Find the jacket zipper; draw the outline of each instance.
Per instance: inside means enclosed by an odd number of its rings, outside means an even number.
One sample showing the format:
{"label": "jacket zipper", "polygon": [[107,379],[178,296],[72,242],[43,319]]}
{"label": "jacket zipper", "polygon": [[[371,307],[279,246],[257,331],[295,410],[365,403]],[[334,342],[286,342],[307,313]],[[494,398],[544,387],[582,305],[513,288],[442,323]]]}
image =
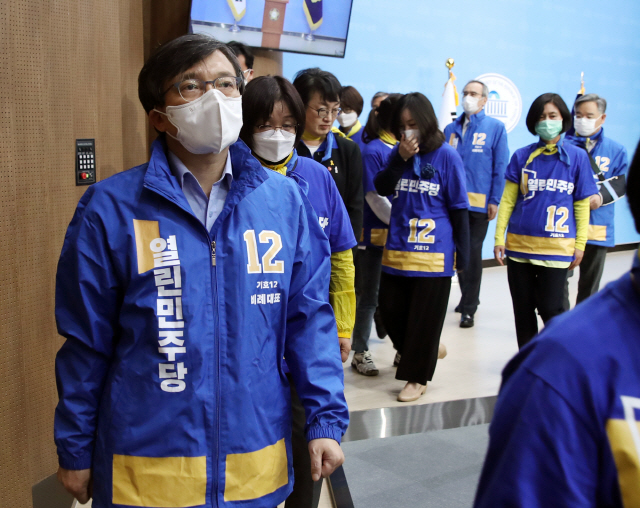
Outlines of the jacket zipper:
{"label": "jacket zipper", "polygon": [[217,507],[218,503],[219,477],[219,459],[220,441],[219,434],[220,424],[219,420],[220,408],[220,349],[218,332],[219,328],[218,297],[217,278],[216,243],[215,239],[211,241],[211,260],[212,266],[211,270],[212,276],[212,289],[214,316],[214,330],[215,352],[216,356],[215,361],[216,370],[215,375],[215,399],[216,397],[215,408],[214,435],[216,455],[211,460],[215,460],[215,473],[212,479],[212,506]]}

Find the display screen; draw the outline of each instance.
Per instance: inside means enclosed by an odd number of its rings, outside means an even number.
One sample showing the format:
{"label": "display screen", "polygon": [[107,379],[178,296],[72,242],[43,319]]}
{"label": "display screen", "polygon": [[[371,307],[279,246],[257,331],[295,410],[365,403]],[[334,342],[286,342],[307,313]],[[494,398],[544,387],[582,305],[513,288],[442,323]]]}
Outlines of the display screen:
{"label": "display screen", "polygon": [[352,0],[192,0],[191,11],[191,32],[210,35],[223,42],[238,41],[252,47],[260,47],[286,51],[344,58],[352,4]]}

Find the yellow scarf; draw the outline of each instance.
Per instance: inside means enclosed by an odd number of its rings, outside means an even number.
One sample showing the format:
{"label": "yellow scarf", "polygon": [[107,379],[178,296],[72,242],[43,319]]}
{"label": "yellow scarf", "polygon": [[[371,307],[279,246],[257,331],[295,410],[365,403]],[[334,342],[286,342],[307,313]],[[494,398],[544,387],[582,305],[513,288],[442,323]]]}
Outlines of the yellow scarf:
{"label": "yellow scarf", "polygon": [[[523,169],[526,169],[529,165],[535,158],[541,154],[547,155],[551,155],[557,153],[558,149],[556,144],[548,144],[543,147],[539,147],[531,153]],[[523,195],[526,195],[528,192],[528,183],[524,173],[521,179],[520,189]]]}
{"label": "yellow scarf", "polygon": [[355,124],[351,127],[350,131],[346,135],[346,137],[350,139],[353,135],[357,133],[362,127],[362,126],[358,119]]}
{"label": "yellow scarf", "polygon": [[307,141],[319,141],[323,139],[323,137],[321,136],[314,136],[309,133],[305,130],[302,136],[302,140]]}
{"label": "yellow scarf", "polygon": [[379,133],[379,139],[384,142],[391,145],[396,145],[398,142],[394,136],[390,133],[389,132],[384,130],[380,130]]}
{"label": "yellow scarf", "polygon": [[291,152],[289,156],[280,164],[270,164],[258,157],[257,157],[263,166],[267,168],[275,171],[283,175],[286,175],[286,166],[293,156],[293,152]]}
{"label": "yellow scarf", "polygon": [[332,126],[331,132],[338,135],[343,138],[347,138],[348,139],[347,135],[346,135],[338,128],[334,126],[333,128]]}

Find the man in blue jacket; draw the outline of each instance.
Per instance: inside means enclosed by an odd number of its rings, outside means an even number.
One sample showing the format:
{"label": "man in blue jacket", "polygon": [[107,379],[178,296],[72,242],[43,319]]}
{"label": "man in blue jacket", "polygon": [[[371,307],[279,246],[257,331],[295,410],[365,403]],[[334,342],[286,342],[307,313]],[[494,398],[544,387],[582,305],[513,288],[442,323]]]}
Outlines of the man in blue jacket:
{"label": "man in blue jacket", "polygon": [[469,328],[474,326],[474,315],[478,307],[482,273],[482,247],[488,228],[488,223],[496,217],[504,185],[504,174],[509,155],[506,130],[502,122],[486,115],[483,109],[487,102],[489,93],[488,87],[483,82],[472,80],[463,89],[463,104],[464,114],[444,129],[445,140],[457,150],[464,162],[469,202],[470,254],[468,268],[458,275],[462,296],[456,311],[461,313],[460,327]]}
{"label": "man in blue jacket", "polygon": [[[576,305],[598,291],[608,248],[615,246],[614,224],[615,210],[614,202],[626,194],[625,178],[628,164],[626,149],[620,144],[604,135],[603,125],[606,119],[606,100],[596,94],[586,94],[577,99],[574,106],[575,113],[574,122],[575,134],[566,137],[567,141],[585,150],[589,156],[595,181],[598,186],[599,193],[591,197],[589,231],[588,239],[583,259],[580,265],[580,273]],[[565,291],[565,309],[569,309],[568,287]]]}
{"label": "man in blue jacket", "polygon": [[89,188],[81,200],[67,232],[58,267],[56,294],[56,316],[59,333],[67,339],[55,359],[59,400],[55,417],[55,435],[60,467],[58,475],[65,487],[82,503],[93,497],[93,507],[229,507],[274,508],[292,491],[290,389],[282,366],[285,357],[305,409],[313,479],[328,475],[344,460],[339,443],[348,423],[336,323],[328,299],[330,257],[329,246],[311,206],[293,181],[261,167],[238,137],[242,120],[241,97],[244,85],[238,61],[226,45],[203,35],[186,35],[164,45],[146,63],[139,76],[139,96],[154,128],[160,133],[148,163],[116,175]]}
{"label": "man in blue jacket", "polygon": [[[632,269],[570,312],[555,317],[547,327],[512,359],[503,372],[503,380],[489,432],[490,441],[474,504],[475,508],[519,507],[524,508],[561,507],[583,508],[640,506],[640,363],[640,259],[636,251]],[[628,177],[628,199],[636,228],[640,232],[640,147],[639,143]]]}

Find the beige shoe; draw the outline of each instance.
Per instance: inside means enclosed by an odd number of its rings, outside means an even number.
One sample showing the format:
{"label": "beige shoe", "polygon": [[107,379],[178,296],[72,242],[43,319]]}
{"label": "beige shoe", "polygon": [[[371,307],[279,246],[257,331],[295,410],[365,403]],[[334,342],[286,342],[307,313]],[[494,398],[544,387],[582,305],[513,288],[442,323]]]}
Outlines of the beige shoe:
{"label": "beige shoe", "polygon": [[397,400],[401,402],[409,402],[414,401],[420,398],[426,391],[426,385],[422,385],[417,383],[408,382],[399,394]]}
{"label": "beige shoe", "polygon": [[442,343],[439,344],[438,354],[437,358],[440,359],[442,359],[446,357],[447,355],[447,350],[446,346]]}

